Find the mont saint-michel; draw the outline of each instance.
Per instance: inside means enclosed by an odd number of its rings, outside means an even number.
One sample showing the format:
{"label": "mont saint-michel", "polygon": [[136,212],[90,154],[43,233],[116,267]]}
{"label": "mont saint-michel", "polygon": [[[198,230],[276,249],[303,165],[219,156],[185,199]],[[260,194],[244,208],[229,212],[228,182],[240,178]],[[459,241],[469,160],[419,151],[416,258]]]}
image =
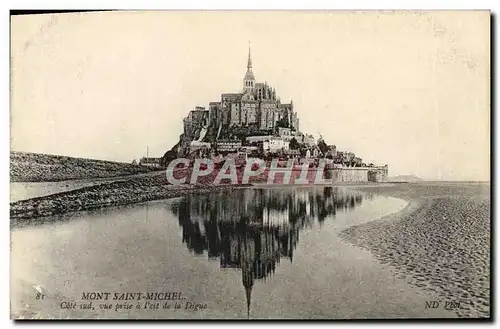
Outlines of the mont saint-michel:
{"label": "mont saint-michel", "polygon": [[294,108],[292,99],[289,103],[282,102],[274,87],[262,82],[256,82],[252,67],[251,53],[249,47],[247,69],[242,82],[243,87],[240,93],[222,93],[220,101],[210,102],[209,108],[197,107],[183,120],[184,130],[178,150],[178,155],[182,156],[204,147],[210,150],[213,143],[215,151],[224,152],[237,151],[242,148],[242,143],[246,141],[250,145],[265,141],[267,144],[259,143],[264,151],[290,151],[290,141],[295,138],[295,143],[315,144],[311,135],[304,136],[299,130],[299,117]]}
{"label": "mont saint-michel", "polygon": [[112,11],[11,16],[11,63],[10,246],[10,313],[12,319],[226,319],[245,320],[491,319],[491,192],[489,178],[489,93],[490,13],[483,11],[426,12],[273,11]]}
{"label": "mont saint-michel", "polygon": [[183,132],[178,143],[160,159],[150,158],[142,158],[141,163],[147,165],[162,165],[166,167],[170,161],[178,157],[186,157],[190,158],[203,157],[241,156],[268,159],[277,157],[283,160],[293,159],[295,164],[301,164],[306,160],[317,166],[318,159],[330,159],[332,165],[327,168],[329,174],[334,180],[344,182],[387,181],[388,165],[377,166],[372,163],[367,164],[352,152],[337,150],[337,145],[329,144],[320,136],[317,141],[312,134],[300,131],[300,118],[292,100],[285,102],[281,100],[275,88],[266,82],[257,82],[252,65],[251,50],[249,46],[246,70],[243,78],[241,91],[236,93],[222,93],[219,101],[210,102],[208,107],[196,106],[183,120]]}

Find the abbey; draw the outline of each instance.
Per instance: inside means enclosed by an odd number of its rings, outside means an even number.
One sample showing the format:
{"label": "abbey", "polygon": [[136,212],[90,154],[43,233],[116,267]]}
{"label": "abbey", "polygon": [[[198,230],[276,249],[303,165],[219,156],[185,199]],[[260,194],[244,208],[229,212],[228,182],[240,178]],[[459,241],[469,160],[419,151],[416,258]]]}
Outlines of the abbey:
{"label": "abbey", "polygon": [[219,101],[209,103],[208,109],[197,105],[182,122],[184,127],[178,151],[185,151],[190,148],[192,143],[215,143],[216,141],[233,140],[235,136],[268,135],[274,135],[280,127],[292,131],[294,136],[299,134],[299,118],[294,109],[293,100],[288,103],[282,103],[274,88],[265,83],[256,82],[252,69],[251,53],[249,48],[247,67],[243,80],[241,91],[236,93],[223,93]]}
{"label": "abbey", "polygon": [[238,93],[223,93],[219,102],[210,102],[208,113],[210,123],[217,126],[226,125],[230,127],[241,126],[250,126],[255,130],[273,130],[277,127],[290,128],[298,132],[299,128],[299,121],[297,113],[294,111],[293,100],[289,103],[281,103],[280,97],[277,97],[276,90],[266,83],[256,82],[252,68],[251,52],[249,48],[247,70],[244,76],[243,81],[242,91]]}

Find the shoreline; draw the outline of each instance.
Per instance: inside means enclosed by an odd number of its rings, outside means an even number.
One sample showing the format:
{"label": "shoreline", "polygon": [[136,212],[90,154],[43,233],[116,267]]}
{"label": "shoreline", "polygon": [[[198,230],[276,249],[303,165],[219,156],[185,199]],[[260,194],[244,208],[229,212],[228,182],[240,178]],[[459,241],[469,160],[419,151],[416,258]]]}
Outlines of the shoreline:
{"label": "shoreline", "polygon": [[74,212],[100,209],[117,206],[131,205],[144,202],[169,199],[183,196],[187,194],[199,194],[221,189],[260,188],[328,187],[370,187],[388,183],[352,183],[344,182],[333,184],[282,184],[276,183],[272,184],[262,183],[236,184],[223,184],[219,185],[207,184],[196,184],[170,185],[164,184],[162,176],[141,175],[128,179],[122,178],[118,180],[104,183],[94,183],[81,187],[54,193],[47,192],[43,195],[14,201],[10,203],[10,213],[11,225],[17,225],[19,221],[35,222],[39,218],[65,214]]}
{"label": "shoreline", "polygon": [[107,208],[111,207],[131,205],[149,201],[164,200],[183,196],[189,194],[197,194],[206,193],[220,189],[238,189],[252,186],[243,184],[233,185],[228,184],[215,186],[207,184],[189,185],[166,185],[163,181],[163,176],[142,176],[144,177],[93,185],[62,192],[18,201],[10,203],[10,218],[12,226],[16,226],[22,222],[35,223],[42,218],[76,212]]}
{"label": "shoreline", "polygon": [[[376,186],[389,183],[348,182],[322,183],[316,183],[312,178],[316,176],[315,170],[308,170],[307,177],[309,184],[283,184],[280,179],[274,180],[272,184],[268,184],[267,173],[263,172],[259,175],[250,177],[248,184],[241,183],[243,174],[242,170],[237,172],[237,185],[226,180],[224,184],[213,185],[216,179],[217,171],[198,178],[197,184],[188,184],[174,185],[170,184],[163,172],[145,173],[127,177],[119,177],[106,180],[97,180],[89,179],[82,185],[75,184],[62,187],[54,185],[34,191],[24,191],[24,198],[11,193],[10,211],[11,225],[15,225],[22,221],[30,221],[35,223],[37,218],[45,217],[80,211],[134,204],[149,201],[166,199],[183,196],[190,193],[205,193],[222,188],[243,188],[247,187],[260,188],[324,187],[349,186]],[[175,170],[173,175],[189,177],[190,169]],[[21,186],[16,186],[17,194],[22,190]],[[295,174],[301,174],[298,170]]]}
{"label": "shoreline", "polygon": [[[11,224],[17,224],[17,220],[35,220],[39,218],[75,212],[99,209],[117,206],[131,205],[144,202],[169,199],[183,196],[191,193],[198,194],[220,189],[256,188],[328,187],[345,187],[403,199],[410,205],[416,201],[412,198],[404,195],[388,193],[386,189],[403,185],[412,185],[416,183],[382,182],[342,182],[310,184],[283,184],[277,183],[269,184],[257,176],[247,184],[225,184],[213,185],[213,179],[207,175],[202,182],[194,185],[190,184],[172,185],[167,182],[160,172],[135,175],[131,177],[122,176],[115,179],[95,180],[87,179],[85,185],[60,191],[54,193],[45,191],[39,196],[33,196],[22,199],[18,199],[10,202],[10,212]],[[469,184],[484,184],[475,182]]]}
{"label": "shoreline", "polygon": [[404,277],[413,285],[437,294],[443,304],[447,302],[460,303],[460,307],[454,310],[459,317],[490,317],[490,201],[489,196],[490,184],[480,183],[445,184],[427,183],[413,184],[393,186],[353,187],[358,190],[406,200],[410,203],[402,211],[368,223],[348,228],[340,232],[340,236],[347,242],[371,252],[379,262],[390,265],[397,274]]}

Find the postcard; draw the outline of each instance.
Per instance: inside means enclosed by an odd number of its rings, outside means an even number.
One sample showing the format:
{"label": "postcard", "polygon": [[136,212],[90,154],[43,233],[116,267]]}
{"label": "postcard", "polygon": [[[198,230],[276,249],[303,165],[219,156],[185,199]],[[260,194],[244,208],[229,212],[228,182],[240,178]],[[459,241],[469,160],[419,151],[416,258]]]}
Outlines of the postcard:
{"label": "postcard", "polygon": [[10,291],[11,319],[167,319],[186,320],[325,319],[329,320],[422,319],[491,319],[490,85],[490,11],[272,11],[102,11],[11,15]]}

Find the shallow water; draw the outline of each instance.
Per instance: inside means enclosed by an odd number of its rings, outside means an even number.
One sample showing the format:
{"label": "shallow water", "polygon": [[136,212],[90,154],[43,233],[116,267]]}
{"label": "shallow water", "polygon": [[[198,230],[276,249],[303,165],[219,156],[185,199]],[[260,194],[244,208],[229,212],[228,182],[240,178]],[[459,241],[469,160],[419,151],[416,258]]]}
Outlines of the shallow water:
{"label": "shallow water", "polygon": [[51,182],[10,182],[9,186],[10,188],[10,202],[12,202],[45,196],[57,193],[65,192],[90,186],[122,180],[126,180],[135,177],[153,176],[160,174],[154,171],[151,172],[125,176],[107,177],[101,178],[81,179],[61,181]]}
{"label": "shallow water", "polygon": [[[363,318],[444,317],[453,315],[439,310],[425,309],[425,301],[434,297],[394,276],[392,269],[375,261],[369,252],[350,245],[339,238],[338,232],[350,226],[374,220],[403,209],[407,203],[403,200],[330,187],[260,189],[256,188],[216,192],[105,210],[77,213],[55,218],[44,224],[13,229],[11,235],[11,309],[13,317],[40,318],[272,318]],[[101,310],[98,304],[108,304],[108,301],[93,300],[91,310],[79,310],[85,292],[109,292],[112,299],[114,293],[137,292],[181,292],[181,300],[169,301],[170,305],[180,304],[181,309],[163,309],[164,301],[159,301],[159,309],[143,309],[145,301],[109,301],[114,307],[110,310]],[[65,309],[61,302],[77,302],[77,309]],[[130,310],[114,310],[117,303],[132,305]],[[202,309],[194,310],[186,302],[202,305]],[[45,295],[42,300],[35,297],[40,291]]]}
{"label": "shallow water", "polygon": [[81,188],[95,185],[100,184],[100,182],[94,181],[64,181],[60,182],[10,182],[10,202],[14,202],[27,199],[45,196],[52,194],[59,193]]}

